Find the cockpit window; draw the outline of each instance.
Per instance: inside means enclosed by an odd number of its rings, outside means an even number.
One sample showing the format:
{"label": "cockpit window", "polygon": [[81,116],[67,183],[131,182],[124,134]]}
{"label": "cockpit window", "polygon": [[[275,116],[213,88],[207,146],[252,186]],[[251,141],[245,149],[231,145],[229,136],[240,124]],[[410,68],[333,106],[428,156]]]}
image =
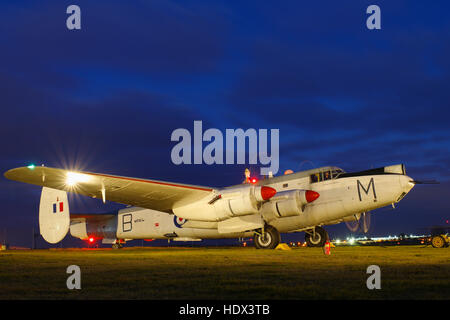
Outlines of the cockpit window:
{"label": "cockpit window", "polygon": [[311,179],[311,183],[313,183],[321,181],[321,174],[319,173],[314,173],[316,174],[312,174],[310,177]]}
{"label": "cockpit window", "polygon": [[333,170],[332,173],[332,177],[333,179],[337,177],[341,174],[345,172],[344,171],[340,169],[335,169],[337,170]]}
{"label": "cockpit window", "polygon": [[324,181],[336,178],[336,177],[344,172],[344,171],[340,169],[336,169],[331,171],[318,172],[311,175],[310,176],[310,182],[313,183]]}

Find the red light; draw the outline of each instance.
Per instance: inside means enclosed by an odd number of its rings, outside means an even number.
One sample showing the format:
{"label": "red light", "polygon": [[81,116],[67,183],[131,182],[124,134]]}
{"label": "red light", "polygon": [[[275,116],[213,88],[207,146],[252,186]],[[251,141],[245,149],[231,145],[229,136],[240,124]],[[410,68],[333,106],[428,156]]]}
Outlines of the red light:
{"label": "red light", "polygon": [[276,194],[276,190],[270,187],[264,186],[262,187],[261,188],[261,196],[263,200],[267,200],[274,196]]}
{"label": "red light", "polygon": [[90,243],[93,243],[94,242],[94,238],[92,237],[90,237],[89,240]]}
{"label": "red light", "polygon": [[320,194],[316,192],[311,190],[307,190],[305,194],[306,201],[309,203],[309,202],[313,202],[314,201],[318,198],[319,198]]}
{"label": "red light", "polygon": [[251,178],[251,183],[253,184],[257,183],[258,180],[255,178]]}

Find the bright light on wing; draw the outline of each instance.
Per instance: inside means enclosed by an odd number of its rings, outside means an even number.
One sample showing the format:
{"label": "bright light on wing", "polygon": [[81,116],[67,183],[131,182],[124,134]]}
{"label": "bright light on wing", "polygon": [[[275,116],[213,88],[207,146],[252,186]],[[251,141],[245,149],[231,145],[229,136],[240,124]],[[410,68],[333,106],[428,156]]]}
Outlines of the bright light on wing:
{"label": "bright light on wing", "polygon": [[74,172],[68,172],[67,175],[66,180],[66,184],[69,186],[74,186],[78,184],[79,183],[87,182],[91,179],[90,178],[88,175]]}

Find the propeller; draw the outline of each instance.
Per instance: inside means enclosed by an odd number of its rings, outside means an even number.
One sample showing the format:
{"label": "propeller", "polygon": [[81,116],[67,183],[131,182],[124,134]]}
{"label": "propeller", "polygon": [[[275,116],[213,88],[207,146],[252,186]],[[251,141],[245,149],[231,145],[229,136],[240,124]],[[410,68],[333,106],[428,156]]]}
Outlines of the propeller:
{"label": "propeller", "polygon": [[361,217],[359,221],[360,223],[361,231],[362,229],[363,233],[367,234],[370,228],[371,218],[371,213],[369,212],[364,212]]}
{"label": "propeller", "polygon": [[367,234],[370,228],[371,218],[371,213],[369,212],[364,212],[360,214],[359,218],[354,220],[355,221],[346,221],[347,228],[352,232],[356,232],[359,230],[364,233]]}

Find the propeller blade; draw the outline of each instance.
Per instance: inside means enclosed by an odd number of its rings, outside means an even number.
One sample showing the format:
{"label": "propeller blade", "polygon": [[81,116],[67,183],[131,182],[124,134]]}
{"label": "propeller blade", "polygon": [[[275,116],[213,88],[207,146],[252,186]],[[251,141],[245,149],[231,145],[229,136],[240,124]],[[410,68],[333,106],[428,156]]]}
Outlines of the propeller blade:
{"label": "propeller blade", "polygon": [[350,222],[346,221],[345,223],[348,229],[352,232],[356,232],[359,228],[359,221],[354,221]]}
{"label": "propeller blade", "polygon": [[364,212],[362,215],[361,227],[363,232],[367,234],[370,228],[371,217],[370,212]]}
{"label": "propeller blade", "polygon": [[354,216],[354,220],[352,221],[346,221],[345,223],[347,227],[351,232],[355,232],[359,229],[360,225],[360,220],[361,216],[355,215]]}

